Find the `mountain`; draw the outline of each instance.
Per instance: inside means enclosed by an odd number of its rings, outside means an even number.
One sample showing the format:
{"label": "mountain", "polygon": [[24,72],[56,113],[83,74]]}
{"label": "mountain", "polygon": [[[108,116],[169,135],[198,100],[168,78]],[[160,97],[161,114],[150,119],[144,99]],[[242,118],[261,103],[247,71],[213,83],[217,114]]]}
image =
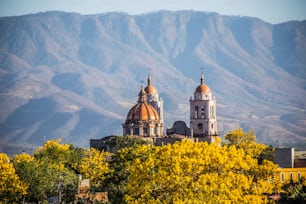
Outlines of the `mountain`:
{"label": "mountain", "polygon": [[174,121],[183,120],[189,124],[189,100],[200,81],[201,67],[205,75],[205,82],[212,90],[217,100],[217,108],[218,124],[221,135],[239,127],[255,131],[259,142],[275,145],[277,141],[285,145],[301,148],[306,146],[306,21],[292,21],[274,25],[256,18],[231,16],[224,16],[214,13],[187,11],[162,11],[138,15],[131,15],[124,13],[107,13],[95,15],[82,15],[75,13],[49,12],[13,17],[0,17],[0,151],[11,153],[19,152],[23,150],[30,151],[48,139],[62,138],[63,142],[83,147],[89,147],[89,138],[99,138],[113,134],[118,135],[122,134],[122,124],[129,109],[136,103],[141,84],[150,72],[155,86],[164,100],[165,128],[170,128]]}

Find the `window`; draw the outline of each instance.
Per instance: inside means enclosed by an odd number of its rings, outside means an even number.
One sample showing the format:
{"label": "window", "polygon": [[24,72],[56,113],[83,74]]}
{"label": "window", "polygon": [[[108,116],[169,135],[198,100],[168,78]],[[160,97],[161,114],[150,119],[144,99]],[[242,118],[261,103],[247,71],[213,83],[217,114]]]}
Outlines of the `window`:
{"label": "window", "polygon": [[195,113],[194,117],[197,118],[198,118],[198,106],[195,106]]}
{"label": "window", "polygon": [[144,131],[144,135],[147,136],[148,134],[148,128],[144,128],[143,131]]}
{"label": "window", "polygon": [[285,182],[285,175],[282,171],[281,176],[281,182]]}
{"label": "window", "polygon": [[294,173],[290,172],[290,181],[293,181],[293,174]]}
{"label": "window", "polygon": [[302,180],[301,179],[301,173],[299,172],[297,173],[298,181]]}
{"label": "window", "polygon": [[202,106],[201,113],[201,118],[205,118],[205,110],[204,106]]}
{"label": "window", "polygon": [[139,128],[135,128],[135,132],[134,135],[139,135]]}
{"label": "window", "polygon": [[201,123],[198,124],[198,129],[201,129],[199,130],[203,129],[203,124]]}

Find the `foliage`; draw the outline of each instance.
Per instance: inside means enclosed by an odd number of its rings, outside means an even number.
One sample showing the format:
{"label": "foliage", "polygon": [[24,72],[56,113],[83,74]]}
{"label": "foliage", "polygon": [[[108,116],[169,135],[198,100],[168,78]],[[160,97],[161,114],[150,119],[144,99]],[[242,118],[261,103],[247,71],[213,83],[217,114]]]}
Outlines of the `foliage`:
{"label": "foliage", "polygon": [[225,202],[238,203],[257,203],[266,202],[268,198],[267,195],[271,193],[278,187],[277,182],[274,177],[276,173],[276,165],[269,161],[264,161],[263,165],[258,164],[257,159],[253,157],[242,149],[234,146],[219,146],[216,144],[208,144],[204,142],[194,143],[186,140],[182,142],[160,147],[154,147],[143,145],[133,150],[136,157],[130,162],[127,169],[130,174],[127,181],[125,199],[129,203],[191,203],[195,202],[206,203],[221,203]]}
{"label": "foliage", "polygon": [[246,154],[250,155],[253,157],[258,159],[263,151],[263,150],[267,148],[266,145],[262,144],[256,142],[256,136],[254,132],[252,131],[250,131],[244,132],[242,128],[238,128],[238,129],[231,131],[223,137],[230,142],[229,143],[228,145],[233,146],[235,146],[244,150]]}
{"label": "foliage", "polygon": [[[256,136],[250,131],[244,133],[241,128],[230,132],[224,137],[230,142],[221,146],[217,143],[211,144],[204,142],[193,143],[188,140],[160,147],[154,146],[147,142],[142,142],[136,139],[119,137],[110,139],[107,144],[117,145],[119,152],[112,154],[94,149],[87,150],[76,148],[69,144],[61,144],[59,140],[47,141],[43,147],[36,149],[33,156],[24,153],[14,156],[12,160],[4,154],[0,154],[0,200],[6,203],[21,202],[22,197],[27,203],[36,203],[45,202],[50,197],[56,197],[60,195],[62,202],[67,203],[72,202],[77,191],[77,176],[80,172],[85,177],[90,179],[92,191],[108,191],[110,203],[242,203],[267,203],[269,194],[280,191],[279,175],[277,176],[276,165],[272,162],[274,149],[261,144],[256,143]],[[290,202],[305,200],[305,183],[292,184],[284,186],[283,200]]]}
{"label": "foliage", "polygon": [[305,178],[301,178],[300,181],[296,182],[290,182],[285,184],[282,188],[282,189],[284,193],[282,193],[281,203],[306,203],[306,180]]}
{"label": "foliage", "polygon": [[9,158],[6,154],[2,153],[0,153],[0,203],[12,203],[17,202],[20,198],[21,200],[22,196],[26,195],[26,191],[28,187],[24,182],[20,180],[20,179],[17,173],[16,175],[15,169]]}
{"label": "foliage", "polygon": [[80,171],[86,178],[90,179],[91,186],[93,186],[94,190],[96,190],[101,187],[105,179],[106,174],[110,171],[107,160],[108,155],[110,154],[107,152],[101,151],[101,152],[93,148],[91,148],[88,156],[83,158],[79,166]]}
{"label": "foliage", "polygon": [[[141,153],[143,154],[138,154],[137,149],[141,146],[137,143],[135,143],[131,146],[120,150],[117,153],[112,155],[110,162],[110,169],[112,170],[108,175],[106,179],[104,184],[104,188],[108,190],[108,196],[111,203],[124,203],[124,196],[126,192],[126,190],[127,180],[131,173],[128,169],[129,166],[133,165],[134,160],[139,157],[145,157],[144,152]],[[154,148],[154,146],[151,147]]]}
{"label": "foliage", "polygon": [[[119,150],[124,148],[136,146],[136,145],[151,144],[153,144],[148,141],[146,141],[142,139],[129,136],[110,136],[103,138],[102,145],[102,146],[107,147],[108,145],[111,149],[116,151],[112,151],[110,152],[115,152]],[[107,149],[105,148],[104,148],[105,150]]]}
{"label": "foliage", "polygon": [[25,198],[26,201],[31,202],[38,202],[43,201],[50,197],[57,197],[61,194],[62,200],[66,202],[73,201],[73,196],[70,195],[77,193],[77,167],[83,154],[84,150],[76,148],[69,144],[60,144],[60,140],[50,140],[45,143],[43,147],[36,149],[33,157],[27,154],[16,155],[13,160],[16,171],[23,181],[29,185],[28,194]]}
{"label": "foliage", "polygon": [[259,164],[262,164],[264,160],[266,160],[274,162],[275,154],[275,149],[270,145],[268,146],[266,146],[260,154],[259,153],[258,160]]}
{"label": "foliage", "polygon": [[13,163],[17,173],[24,182],[28,184],[27,196],[24,198],[28,201],[34,201],[38,202],[39,200],[43,200],[45,196],[42,186],[44,186],[44,178],[42,174],[41,173],[41,167],[40,169],[38,165],[36,160],[35,162],[34,157],[33,157],[28,154],[24,153],[17,155],[15,155],[13,159]]}

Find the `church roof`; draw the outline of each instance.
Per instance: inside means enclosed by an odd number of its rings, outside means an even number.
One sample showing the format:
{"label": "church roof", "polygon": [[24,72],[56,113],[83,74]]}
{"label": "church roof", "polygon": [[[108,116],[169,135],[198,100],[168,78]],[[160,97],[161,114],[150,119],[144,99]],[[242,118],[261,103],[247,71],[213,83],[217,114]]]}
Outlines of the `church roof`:
{"label": "church roof", "polygon": [[149,75],[148,80],[148,84],[146,88],[145,87],[145,92],[148,94],[157,94],[157,92],[156,88],[152,85],[151,81],[151,77]]}
{"label": "church roof", "polygon": [[202,74],[201,79],[201,84],[196,88],[195,93],[207,94],[211,92],[210,88],[205,84],[204,83],[204,77]]}
{"label": "church roof", "polygon": [[153,106],[146,102],[146,93],[143,87],[142,88],[139,94],[139,96],[138,103],[132,107],[128,113],[126,120],[126,122],[135,121],[154,121],[159,120],[159,115],[155,108]]}

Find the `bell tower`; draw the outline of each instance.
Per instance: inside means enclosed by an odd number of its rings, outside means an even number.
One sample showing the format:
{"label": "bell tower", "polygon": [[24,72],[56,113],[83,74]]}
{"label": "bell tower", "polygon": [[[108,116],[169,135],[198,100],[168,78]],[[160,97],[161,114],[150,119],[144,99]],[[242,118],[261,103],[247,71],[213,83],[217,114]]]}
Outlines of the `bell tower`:
{"label": "bell tower", "polygon": [[156,88],[152,85],[152,81],[150,75],[148,75],[147,83],[147,87],[146,85],[145,89],[147,96],[147,102],[153,106],[157,111],[159,114],[160,120],[163,124],[164,121],[163,114],[163,101],[161,97],[160,99]]}
{"label": "bell tower", "polygon": [[195,89],[194,96],[190,98],[190,125],[191,133],[193,137],[198,137],[205,138],[205,140],[209,142],[213,142],[216,135],[217,137],[217,130],[216,107],[216,100],[212,93],[210,89],[204,82],[204,76],[202,72],[200,81],[200,85]]}

